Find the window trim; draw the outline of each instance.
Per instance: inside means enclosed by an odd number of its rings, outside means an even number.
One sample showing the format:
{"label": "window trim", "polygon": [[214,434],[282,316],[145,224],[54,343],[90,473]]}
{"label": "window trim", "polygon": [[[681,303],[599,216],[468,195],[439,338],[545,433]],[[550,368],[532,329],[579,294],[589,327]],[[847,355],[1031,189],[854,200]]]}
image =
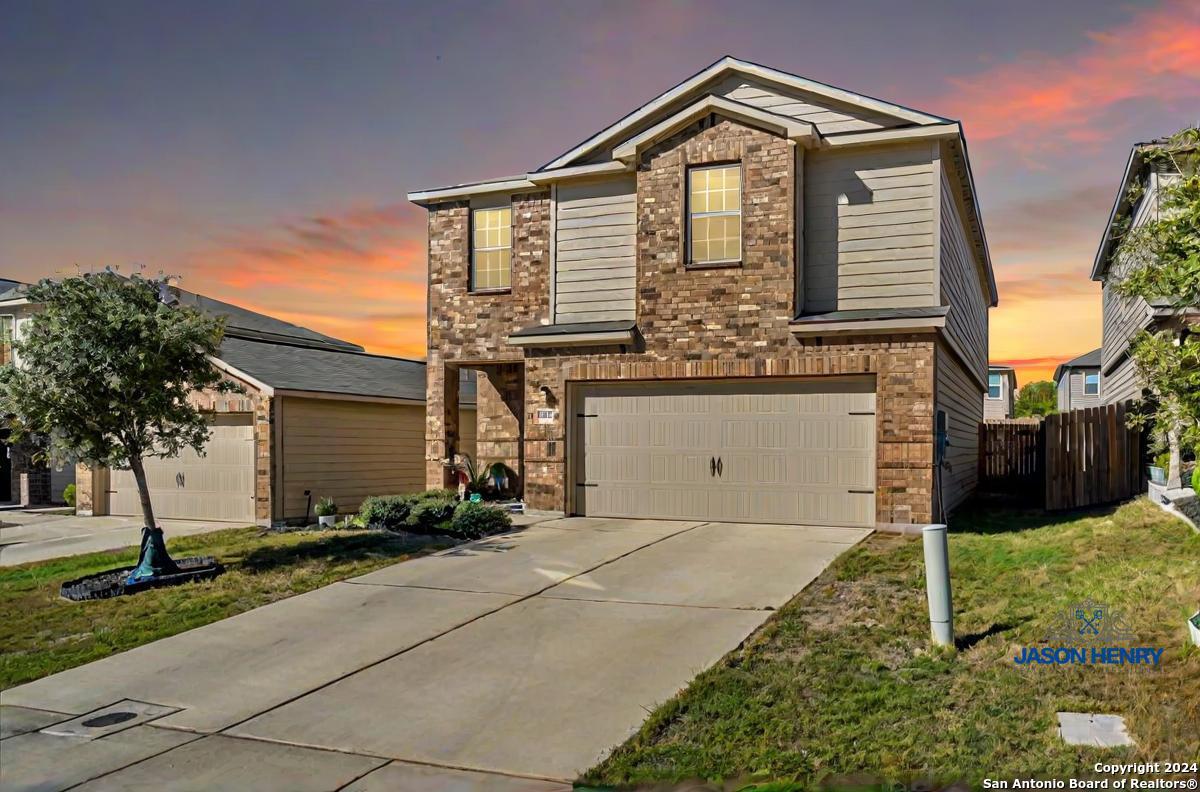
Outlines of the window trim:
{"label": "window trim", "polygon": [[[1085,396],[1100,396],[1100,374],[1098,370],[1094,372],[1083,372],[1083,377],[1082,394]],[[1095,377],[1095,388],[1094,392],[1089,392],[1088,378],[1093,376]]]}
{"label": "window trim", "polygon": [[[686,164],[683,182],[684,201],[683,224],[684,255],[685,269],[712,269],[741,267],[744,261],[745,183],[744,166],[742,160],[729,160]],[[692,259],[692,198],[691,179],[694,172],[702,170],[727,169],[734,167],[737,169],[739,180],[739,204],[736,214],[738,218],[739,250],[741,254],[738,258],[697,262]],[[705,217],[732,216],[732,211],[700,213]]]}
{"label": "window trim", "polygon": [[[990,400],[1002,400],[1004,391],[1003,384],[1004,375],[1001,373],[989,373],[987,397]],[[997,395],[993,396],[991,395],[992,383],[992,377],[996,378]]]}
{"label": "window trim", "polygon": [[[511,201],[495,205],[473,206],[468,207],[469,212],[468,233],[467,238],[469,258],[468,277],[468,294],[490,295],[512,293],[512,240],[513,220],[512,205]],[[476,212],[496,211],[503,209],[509,209],[509,244],[507,248],[509,252],[509,285],[493,287],[476,287],[476,252],[483,251],[503,250],[505,247],[489,247],[480,249],[475,246]]]}

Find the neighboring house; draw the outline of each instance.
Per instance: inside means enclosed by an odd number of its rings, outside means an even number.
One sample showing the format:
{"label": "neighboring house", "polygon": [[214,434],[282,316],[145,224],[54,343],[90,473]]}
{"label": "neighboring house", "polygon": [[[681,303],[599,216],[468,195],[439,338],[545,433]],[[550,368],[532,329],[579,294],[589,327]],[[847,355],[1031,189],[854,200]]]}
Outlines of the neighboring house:
{"label": "neighboring house", "polygon": [[[1141,330],[1157,331],[1165,329],[1180,330],[1189,318],[1173,310],[1167,300],[1148,302],[1140,297],[1132,298],[1116,294],[1115,286],[1130,267],[1130,262],[1114,255],[1121,230],[1127,225],[1135,227],[1159,216],[1159,187],[1179,176],[1161,164],[1146,162],[1144,152],[1162,144],[1160,140],[1136,144],[1131,151],[1103,237],[1094,262],[1091,279],[1102,283],[1103,332],[1100,353],[1100,397],[1103,405],[1139,398],[1142,390],[1136,380],[1134,363],[1130,356],[1129,342]],[[1131,188],[1136,197],[1131,201]]]}
{"label": "neighboring house", "polygon": [[[479,371],[479,446],[515,469],[530,507],[583,515],[842,525],[929,522],[967,497],[975,489],[977,438],[987,380],[988,307],[996,303],[996,291],[961,129],[955,122],[727,56],[531,173],[408,194],[429,211],[429,309],[427,486],[442,486],[462,441],[456,414],[460,369]],[[946,460],[935,460],[935,425],[950,439]]]}
{"label": "neighboring house", "polygon": [[[175,288],[173,297],[210,315],[226,317],[226,333],[215,365],[244,388],[244,394],[197,393],[195,403],[212,413],[210,438],[203,457],[189,450],[169,459],[147,458],[146,467],[156,514],[160,517],[267,523],[302,520],[320,497],[331,496],[343,512],[354,511],[364,496],[420,490],[424,488],[425,366],[422,362],[365,353],[360,346],[239,307]],[[83,514],[141,514],[135,482],[130,471],[81,468],[77,472],[78,511]],[[16,315],[17,336],[26,317],[37,309],[18,291],[0,296],[0,314]],[[475,420],[473,380],[463,381],[464,448],[472,453]]]}
{"label": "neighboring house", "polygon": [[1102,349],[1095,349],[1060,365],[1055,369],[1054,380],[1056,385],[1058,398],[1057,408],[1060,412],[1100,406],[1104,403],[1102,399],[1100,369]]}
{"label": "neighboring house", "polygon": [[1014,409],[1017,389],[1015,371],[1012,367],[998,364],[990,364],[988,370],[988,385],[984,397],[983,415],[986,420],[999,420],[1010,419],[1014,417]]}

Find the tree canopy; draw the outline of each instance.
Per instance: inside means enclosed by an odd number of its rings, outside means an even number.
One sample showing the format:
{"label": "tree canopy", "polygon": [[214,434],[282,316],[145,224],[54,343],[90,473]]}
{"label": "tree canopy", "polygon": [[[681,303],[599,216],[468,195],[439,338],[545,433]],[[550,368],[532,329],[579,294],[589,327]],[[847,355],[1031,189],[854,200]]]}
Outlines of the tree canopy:
{"label": "tree canopy", "polygon": [[50,456],[134,471],[147,527],[156,526],[142,462],[143,458],[175,456],[186,446],[202,453],[210,432],[204,416],[188,397],[198,390],[232,391],[238,387],[224,379],[209,360],[220,349],[224,322],[189,307],[168,305],[169,285],[166,278],[127,277],[108,271],[52,281],[44,280],[28,288],[29,303],[40,305],[13,344],[18,365],[0,366],[0,409],[11,418],[13,439],[36,438]]}
{"label": "tree canopy", "polygon": [[[1181,445],[1196,446],[1200,439],[1200,337],[1195,332],[1195,314],[1200,307],[1200,129],[1192,127],[1142,151],[1147,166],[1159,171],[1157,210],[1143,223],[1133,226],[1126,217],[1113,255],[1126,267],[1119,277],[1117,292],[1127,298],[1140,298],[1168,310],[1176,319],[1162,330],[1139,332],[1131,342],[1131,353],[1140,383],[1150,395],[1132,419],[1136,424],[1149,425],[1160,444],[1172,448],[1172,480],[1177,478],[1178,452]],[[1143,189],[1140,182],[1131,188],[1129,203],[1135,206]]]}
{"label": "tree canopy", "polygon": [[1042,417],[1057,412],[1057,388],[1053,382],[1045,381],[1030,382],[1020,389],[1014,405],[1014,415],[1019,418],[1030,417]]}

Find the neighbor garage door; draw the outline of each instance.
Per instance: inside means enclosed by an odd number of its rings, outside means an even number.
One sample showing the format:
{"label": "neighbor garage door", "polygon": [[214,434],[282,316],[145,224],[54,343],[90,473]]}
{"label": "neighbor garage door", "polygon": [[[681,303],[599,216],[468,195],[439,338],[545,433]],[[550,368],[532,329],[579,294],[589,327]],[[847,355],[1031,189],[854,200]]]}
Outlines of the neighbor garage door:
{"label": "neighbor garage door", "polygon": [[[174,458],[147,458],[145,466],[156,517],[255,522],[255,453],[253,415],[247,414],[222,414],[213,422],[204,457],[189,449]],[[111,476],[111,513],[119,515],[141,515],[140,504],[136,485],[132,472],[113,470]]]}
{"label": "neighbor garage door", "polygon": [[576,400],[575,512],[593,516],[672,518],[744,522],[869,526],[875,523],[875,399],[873,379],[770,382],[605,385],[582,387]]}

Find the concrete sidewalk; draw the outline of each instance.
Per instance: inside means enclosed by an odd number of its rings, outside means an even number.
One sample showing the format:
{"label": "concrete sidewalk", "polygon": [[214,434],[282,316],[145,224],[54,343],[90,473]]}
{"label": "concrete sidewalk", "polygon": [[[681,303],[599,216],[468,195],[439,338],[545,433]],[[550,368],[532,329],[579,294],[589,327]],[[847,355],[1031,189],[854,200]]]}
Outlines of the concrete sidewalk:
{"label": "concrete sidewalk", "polygon": [[[572,518],[549,520],[517,532],[385,568],[1,693],[5,761],[0,788],[58,789],[86,782],[82,789],[140,789],[172,777],[171,789],[382,789],[559,790],[638,729],[647,712],[733,648],[867,530]],[[37,730],[123,701],[119,711],[136,706],[152,710],[95,737],[60,737]]]}
{"label": "concrete sidewalk", "polygon": [[[5,511],[0,513],[0,540],[0,566],[10,566],[60,557],[133,547],[140,545],[142,518],[129,516],[84,517],[40,511]],[[165,519],[159,521],[167,538],[190,535],[228,528],[242,527],[245,523]]]}

